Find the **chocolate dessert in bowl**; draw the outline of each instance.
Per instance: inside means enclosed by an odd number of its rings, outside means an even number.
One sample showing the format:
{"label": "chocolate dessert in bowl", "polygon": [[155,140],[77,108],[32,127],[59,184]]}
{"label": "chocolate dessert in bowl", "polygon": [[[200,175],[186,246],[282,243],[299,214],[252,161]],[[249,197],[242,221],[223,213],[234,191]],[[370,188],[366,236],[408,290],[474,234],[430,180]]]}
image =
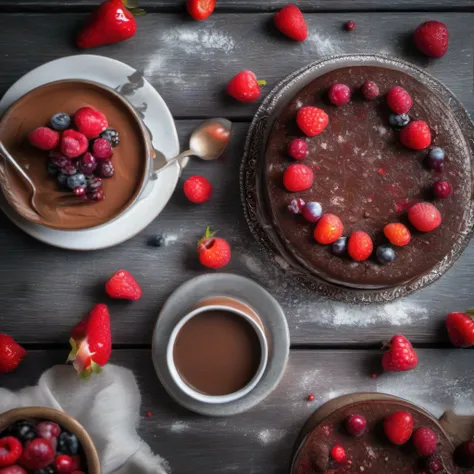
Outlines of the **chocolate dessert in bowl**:
{"label": "chocolate dessert in bowl", "polygon": [[3,193],[11,206],[22,216],[35,223],[59,230],[81,230],[99,226],[109,222],[126,212],[140,197],[147,184],[152,166],[153,151],[149,135],[135,109],[116,91],[97,83],[81,80],[63,80],[41,86],[24,95],[7,110],[0,123],[0,141],[32,180],[36,188],[35,201],[38,213],[31,206],[31,188],[6,160],[0,160],[0,181]]}
{"label": "chocolate dessert in bowl", "polygon": [[226,297],[213,297],[199,302],[193,310],[183,317],[173,329],[167,348],[167,363],[171,376],[180,390],[190,397],[201,402],[212,404],[222,404],[240,399],[253,390],[265,372],[268,359],[268,345],[262,322],[257,314],[248,306],[232,298]]}

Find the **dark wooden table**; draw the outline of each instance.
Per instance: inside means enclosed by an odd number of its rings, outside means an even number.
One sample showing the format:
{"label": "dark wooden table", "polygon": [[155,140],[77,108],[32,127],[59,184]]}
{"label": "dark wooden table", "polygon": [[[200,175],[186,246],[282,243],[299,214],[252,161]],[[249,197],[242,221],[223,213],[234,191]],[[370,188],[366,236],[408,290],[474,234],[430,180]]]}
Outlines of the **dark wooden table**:
{"label": "dark wooden table", "polygon": [[[205,22],[192,22],[185,13],[182,0],[141,0],[149,14],[140,18],[137,36],[126,43],[95,49],[93,53],[116,58],[142,71],[167,102],[175,118],[183,147],[194,125],[205,118],[224,115],[235,122],[233,139],[224,159],[212,164],[192,160],[182,178],[198,173],[210,178],[215,191],[211,203],[195,207],[184,200],[181,183],[163,213],[142,234],[112,249],[85,253],[62,251],[36,242],[0,215],[0,332],[7,332],[29,349],[29,356],[15,373],[0,378],[0,386],[15,389],[36,382],[42,370],[65,360],[69,330],[97,302],[107,302],[111,309],[115,349],[112,361],[135,371],[143,396],[143,412],[152,411],[153,416],[142,421],[139,432],[155,451],[169,460],[173,472],[182,474],[245,473],[286,473],[292,445],[305,418],[324,401],[343,393],[374,390],[402,396],[438,414],[448,407],[471,415],[474,411],[473,352],[451,349],[443,325],[449,310],[462,310],[473,304],[474,248],[472,244],[449,272],[435,284],[407,298],[383,306],[353,307],[322,300],[285,280],[278,269],[269,262],[248,231],[240,204],[238,171],[249,122],[259,104],[238,104],[222,94],[226,83],[240,69],[251,69],[267,80],[269,89],[287,74],[318,58],[337,53],[370,52],[405,58],[425,68],[452,89],[470,113],[474,113],[473,76],[474,29],[474,0],[361,0],[300,0],[311,33],[303,44],[291,42],[275,32],[271,24],[272,12],[286,3],[282,0],[219,0],[216,12]],[[246,414],[226,419],[209,419],[187,412],[169,399],[155,376],[150,357],[150,335],[159,310],[169,294],[181,283],[203,272],[194,255],[194,245],[207,225],[211,225],[232,243],[233,259],[226,271],[245,275],[261,283],[277,298],[287,313],[292,345],[290,362],[281,385],[266,401]],[[4,0],[0,2],[0,94],[25,72],[47,61],[77,53],[72,38],[95,0]],[[379,342],[397,333],[403,333],[415,343],[420,355],[420,367],[409,373],[370,377],[380,366]],[[450,30],[450,49],[442,60],[428,60],[412,52],[406,39],[418,24],[431,18],[445,22]],[[119,267],[129,269],[143,285],[144,297],[135,304],[108,301],[103,294],[103,281]],[[150,236],[163,233],[171,237],[167,247],[153,248],[145,245]],[[342,26],[349,18],[358,24],[354,32],[344,32]],[[315,393],[315,403],[306,402],[308,393]]]}

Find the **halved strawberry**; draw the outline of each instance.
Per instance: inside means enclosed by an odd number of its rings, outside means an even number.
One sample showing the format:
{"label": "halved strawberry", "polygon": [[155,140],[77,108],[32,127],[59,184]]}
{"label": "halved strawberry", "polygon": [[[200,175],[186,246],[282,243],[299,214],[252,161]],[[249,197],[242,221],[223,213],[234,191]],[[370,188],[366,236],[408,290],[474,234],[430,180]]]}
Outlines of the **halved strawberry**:
{"label": "halved strawberry", "polygon": [[107,306],[103,304],[97,304],[85,319],[76,325],[71,332],[70,342],[72,349],[68,357],[67,362],[72,361],[74,367],[82,378],[87,379],[94,373],[100,373],[102,366],[106,365],[110,358],[112,349],[111,331],[110,324],[110,317]]}

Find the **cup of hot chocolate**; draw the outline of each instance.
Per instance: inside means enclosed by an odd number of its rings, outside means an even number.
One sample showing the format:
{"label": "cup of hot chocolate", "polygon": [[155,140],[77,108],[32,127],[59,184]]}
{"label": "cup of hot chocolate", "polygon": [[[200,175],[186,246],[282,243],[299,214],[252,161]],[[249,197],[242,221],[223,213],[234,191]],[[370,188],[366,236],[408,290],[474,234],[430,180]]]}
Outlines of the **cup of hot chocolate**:
{"label": "cup of hot chocolate", "polygon": [[172,331],[167,348],[167,365],[174,382],[184,394],[198,401],[211,404],[222,404],[235,401],[243,397],[253,390],[264,374],[267,366],[269,348],[263,324],[256,312],[247,305],[233,298],[227,297],[213,297],[201,301],[179,321]]}
{"label": "cup of hot chocolate", "polygon": [[[16,161],[25,171],[36,187],[36,212],[30,203],[31,189],[15,169],[4,160],[0,158],[0,184],[5,198],[18,213],[29,221],[59,230],[82,230],[106,224],[127,212],[141,197],[147,195],[146,188],[153,185],[150,179],[153,167],[154,152],[149,133],[139,115],[132,105],[116,91],[106,86],[91,81],[70,79],[52,82],[32,90],[17,100],[6,112],[0,122],[0,140]],[[81,169],[82,156],[94,154],[94,138],[90,138],[88,152],[70,161],[87,182],[92,177],[93,185],[78,183],[78,187],[83,187],[90,191],[99,182],[102,199],[84,197],[83,202],[76,202],[71,188],[59,181],[63,168],[56,169],[56,175],[50,173],[51,152],[63,154],[61,142],[56,149],[34,147],[29,141],[29,134],[35,129],[48,126],[55,114],[71,117],[71,131],[74,127],[75,115],[77,110],[91,108],[98,111],[108,119],[108,129],[121,136],[119,144],[112,144],[113,150],[110,159],[113,175],[100,175],[98,180]],[[61,138],[69,130],[57,132]],[[71,199],[63,199],[67,192],[71,195]],[[97,153],[97,165],[96,174],[100,160]]]}

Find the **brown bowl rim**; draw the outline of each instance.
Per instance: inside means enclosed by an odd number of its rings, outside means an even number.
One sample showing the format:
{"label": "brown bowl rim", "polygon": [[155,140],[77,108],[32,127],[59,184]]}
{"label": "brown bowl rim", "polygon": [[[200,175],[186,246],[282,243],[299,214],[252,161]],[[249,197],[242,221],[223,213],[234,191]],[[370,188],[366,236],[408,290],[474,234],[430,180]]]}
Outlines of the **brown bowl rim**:
{"label": "brown bowl rim", "polygon": [[83,426],[75,419],[66,413],[52,408],[35,406],[12,409],[0,414],[0,431],[6,428],[13,423],[22,419],[38,419],[52,421],[76,435],[83,449],[87,465],[88,474],[101,474],[100,462],[98,454],[92,439]]}
{"label": "brown bowl rim", "polygon": [[[11,201],[7,193],[2,193],[10,206],[22,217],[32,223],[56,230],[62,231],[73,232],[95,229],[108,224],[125,214],[137,201],[144,188],[145,183],[150,171],[150,161],[153,155],[152,147],[148,132],[140,116],[131,103],[118,92],[109,86],[91,80],[81,79],[62,79],[43,84],[30,90],[14,101],[0,117],[0,123],[24,100],[30,95],[44,88],[51,87],[62,84],[67,84],[76,83],[96,87],[115,97],[129,112],[134,119],[141,132],[141,140],[145,154],[145,161],[144,172],[142,178],[138,184],[136,192],[131,198],[127,206],[118,214],[114,217],[100,224],[73,229],[64,228],[60,226],[49,224],[46,222],[32,220],[23,213],[19,211],[17,206]],[[3,189],[3,184],[0,182],[0,189]]]}

